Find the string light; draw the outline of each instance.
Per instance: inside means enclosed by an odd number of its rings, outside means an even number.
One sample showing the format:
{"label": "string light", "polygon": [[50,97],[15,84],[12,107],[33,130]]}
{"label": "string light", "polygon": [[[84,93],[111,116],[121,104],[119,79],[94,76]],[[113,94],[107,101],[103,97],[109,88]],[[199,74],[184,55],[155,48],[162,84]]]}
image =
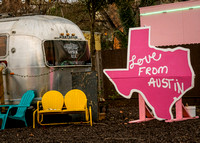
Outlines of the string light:
{"label": "string light", "polygon": [[26,78],[31,78],[36,77],[47,76],[51,73],[55,72],[59,70],[59,68],[55,68],[57,69],[50,70],[49,72],[43,73],[36,75],[25,75],[19,74],[12,72],[8,73],[12,76],[16,76]]}
{"label": "string light", "polygon": [[194,6],[190,7],[180,8],[168,10],[159,11],[151,12],[140,14],[140,16],[144,16],[157,14],[166,13],[172,12],[181,11],[187,10],[196,9],[200,8],[200,6]]}

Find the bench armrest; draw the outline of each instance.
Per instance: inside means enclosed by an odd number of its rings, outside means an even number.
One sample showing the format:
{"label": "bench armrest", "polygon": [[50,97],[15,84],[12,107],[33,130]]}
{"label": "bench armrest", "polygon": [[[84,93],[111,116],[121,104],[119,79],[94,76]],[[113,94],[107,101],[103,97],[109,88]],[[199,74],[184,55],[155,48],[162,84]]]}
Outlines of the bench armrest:
{"label": "bench armrest", "polygon": [[11,108],[16,107],[29,107],[31,105],[0,105],[0,107],[7,107]]}
{"label": "bench armrest", "polygon": [[41,101],[37,101],[37,109],[39,112],[40,107],[39,109],[40,103],[42,103],[42,101]]}

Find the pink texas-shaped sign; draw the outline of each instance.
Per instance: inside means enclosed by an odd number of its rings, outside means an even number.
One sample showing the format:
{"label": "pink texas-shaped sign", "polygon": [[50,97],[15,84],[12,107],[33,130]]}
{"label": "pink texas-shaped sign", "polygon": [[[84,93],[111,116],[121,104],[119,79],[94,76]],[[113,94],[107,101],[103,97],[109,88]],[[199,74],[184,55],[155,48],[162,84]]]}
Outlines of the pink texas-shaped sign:
{"label": "pink texas-shaped sign", "polygon": [[187,91],[194,87],[194,72],[191,65],[190,60],[190,53],[189,49],[178,47],[171,49],[163,49],[150,46],[150,27],[146,27],[142,28],[131,28],[129,31],[129,39],[127,57],[127,69],[104,69],[105,74],[114,85],[119,94],[126,98],[131,98],[132,93],[137,92],[141,94],[144,99],[146,103],[151,109],[153,113],[155,118],[159,120],[168,119],[173,119],[173,116],[171,110],[176,101],[180,99]]}

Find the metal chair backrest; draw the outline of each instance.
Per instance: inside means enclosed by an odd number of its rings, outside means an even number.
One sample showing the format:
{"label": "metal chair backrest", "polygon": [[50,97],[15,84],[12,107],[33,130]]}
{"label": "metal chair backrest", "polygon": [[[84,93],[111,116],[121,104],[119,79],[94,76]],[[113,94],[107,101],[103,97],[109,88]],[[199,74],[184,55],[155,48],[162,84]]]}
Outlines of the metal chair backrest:
{"label": "metal chair backrest", "polygon": [[42,100],[42,104],[43,110],[52,110],[50,109],[55,110],[60,110],[64,107],[63,106],[64,101],[63,96],[59,91],[52,90],[47,92],[43,95]]}
{"label": "metal chair backrest", "polygon": [[73,89],[68,92],[67,93],[65,96],[65,105],[68,111],[69,110],[77,110],[86,109],[87,107],[87,100],[86,96],[84,92],[78,89]]}

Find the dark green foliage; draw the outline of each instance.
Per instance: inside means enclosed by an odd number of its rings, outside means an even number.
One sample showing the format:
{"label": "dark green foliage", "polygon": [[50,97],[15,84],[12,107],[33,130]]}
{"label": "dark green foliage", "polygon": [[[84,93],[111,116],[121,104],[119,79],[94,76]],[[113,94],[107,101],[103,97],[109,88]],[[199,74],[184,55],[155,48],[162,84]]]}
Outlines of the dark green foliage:
{"label": "dark green foliage", "polygon": [[[114,2],[116,5],[118,9],[119,16],[121,23],[122,26],[121,29],[115,30],[114,34],[120,42],[121,49],[122,48],[127,48],[128,42],[128,36],[129,28],[138,27],[140,26],[140,16],[139,7],[151,6],[156,4],[167,3],[171,3],[177,0],[167,0],[136,0],[114,0],[112,3]],[[182,1],[180,0],[178,0],[178,1]]]}
{"label": "dark green foliage", "polygon": [[115,3],[118,9],[119,17],[121,22],[122,28],[122,29],[115,31],[114,35],[119,39],[121,48],[127,48],[128,40],[128,32],[130,27],[136,27],[136,12],[133,8],[131,4],[131,0],[116,0]]}

